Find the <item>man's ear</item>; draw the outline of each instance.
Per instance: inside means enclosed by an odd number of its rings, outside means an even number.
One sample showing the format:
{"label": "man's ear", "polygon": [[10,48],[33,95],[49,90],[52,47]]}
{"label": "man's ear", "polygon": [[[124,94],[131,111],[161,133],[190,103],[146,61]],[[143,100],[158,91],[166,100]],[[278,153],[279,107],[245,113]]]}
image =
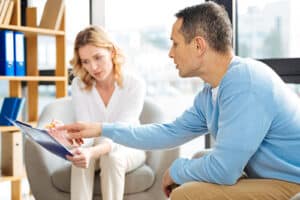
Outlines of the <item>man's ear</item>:
{"label": "man's ear", "polygon": [[206,41],[203,37],[199,36],[196,36],[194,39],[194,44],[197,51],[202,55],[205,51],[207,47]]}

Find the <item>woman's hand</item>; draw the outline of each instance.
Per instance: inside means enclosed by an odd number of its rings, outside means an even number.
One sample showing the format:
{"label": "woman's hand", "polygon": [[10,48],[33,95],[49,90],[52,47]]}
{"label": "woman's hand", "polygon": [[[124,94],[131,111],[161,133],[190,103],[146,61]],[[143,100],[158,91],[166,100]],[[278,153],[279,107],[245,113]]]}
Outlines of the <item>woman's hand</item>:
{"label": "woman's hand", "polygon": [[67,154],[66,158],[70,161],[77,167],[84,168],[88,168],[89,165],[92,159],[92,152],[90,148],[79,148],[81,147],[73,149],[72,148],[71,153],[74,155],[72,156],[68,156]]}
{"label": "woman's hand", "polygon": [[102,127],[100,123],[92,122],[75,122],[77,123],[69,124],[57,127],[57,130],[60,131],[66,131],[67,133],[67,138],[71,141],[75,140],[77,143],[81,143],[82,145],[82,138],[85,138],[98,137],[101,135]]}

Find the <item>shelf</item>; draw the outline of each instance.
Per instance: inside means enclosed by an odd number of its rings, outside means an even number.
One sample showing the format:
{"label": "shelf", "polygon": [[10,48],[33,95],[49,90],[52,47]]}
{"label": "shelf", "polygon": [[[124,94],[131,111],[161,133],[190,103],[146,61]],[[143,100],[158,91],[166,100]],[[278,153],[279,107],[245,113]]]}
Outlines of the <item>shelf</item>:
{"label": "shelf", "polygon": [[[18,128],[14,126],[0,126],[0,135],[2,131],[3,132],[10,132],[19,131],[19,128]],[[35,122],[29,122],[30,125],[34,127],[36,127],[37,123]]]}
{"label": "shelf", "polygon": [[2,176],[0,173],[0,184],[1,182],[10,181],[21,181],[21,180],[26,178],[27,176],[26,171],[24,166],[23,171],[23,173],[22,174],[13,176],[9,175],[2,174]]}
{"label": "shelf", "polygon": [[7,176],[3,175],[5,176],[0,176],[0,182],[11,181],[18,181],[24,178],[26,178],[26,176]]}
{"label": "shelf", "polygon": [[56,82],[63,81],[67,81],[67,77],[63,76],[0,76],[0,80],[17,81],[52,81]]}
{"label": "shelf", "polygon": [[[38,27],[37,23],[37,7],[26,8],[26,26],[21,26],[21,0],[11,0],[14,2],[13,17],[12,15],[11,25],[0,24],[0,30],[7,30],[16,31],[24,33],[26,39],[25,48],[27,52],[25,60],[26,60],[27,72],[28,76],[4,76],[0,75],[0,85],[2,81],[8,81],[9,97],[26,97],[26,104],[27,114],[26,118],[33,127],[37,126],[39,106],[39,82],[55,82],[56,98],[67,96],[68,92],[68,73],[66,63],[66,48],[65,15],[65,8],[62,16],[62,20],[60,25],[59,30],[47,29]],[[56,66],[54,67],[55,73],[50,75],[44,76],[39,74],[38,57],[39,53],[38,49],[39,43],[38,37],[41,35],[50,36],[55,38],[55,43],[56,58],[55,60]],[[6,164],[11,162],[10,167],[17,165],[19,168],[19,164],[14,160],[20,160],[23,156],[22,152],[18,152],[23,148],[16,149],[10,140],[14,137],[20,137],[20,129],[14,126],[0,126],[0,137],[2,137],[1,147],[6,147],[7,152],[1,150],[1,158],[6,157],[9,162],[0,162]],[[21,185],[22,179],[27,177],[24,169],[24,173],[6,173],[2,170],[3,176],[0,175],[0,182],[11,181],[11,199],[16,200],[22,200],[22,189]],[[22,87],[24,82],[26,83],[26,93],[24,94]],[[17,176],[10,176],[11,174],[15,174]]]}
{"label": "shelf", "polygon": [[0,24],[0,29],[4,29],[17,31],[24,32],[25,35],[38,35],[36,34],[43,35],[48,35],[53,36],[60,35],[64,35],[65,33],[64,31],[56,30],[41,28],[34,27],[22,26],[10,25],[6,25]]}

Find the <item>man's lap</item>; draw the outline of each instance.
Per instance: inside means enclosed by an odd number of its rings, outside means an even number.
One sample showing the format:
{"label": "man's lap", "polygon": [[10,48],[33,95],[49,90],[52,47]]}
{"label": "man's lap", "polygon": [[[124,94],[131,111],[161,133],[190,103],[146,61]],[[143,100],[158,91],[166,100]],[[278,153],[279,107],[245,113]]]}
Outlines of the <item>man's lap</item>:
{"label": "man's lap", "polygon": [[235,185],[230,186],[201,182],[191,182],[184,184],[177,188],[172,191],[171,196],[171,200],[235,200],[261,200],[288,200],[300,191],[300,184],[297,184],[278,180],[270,179],[249,179],[243,178],[238,181]]}

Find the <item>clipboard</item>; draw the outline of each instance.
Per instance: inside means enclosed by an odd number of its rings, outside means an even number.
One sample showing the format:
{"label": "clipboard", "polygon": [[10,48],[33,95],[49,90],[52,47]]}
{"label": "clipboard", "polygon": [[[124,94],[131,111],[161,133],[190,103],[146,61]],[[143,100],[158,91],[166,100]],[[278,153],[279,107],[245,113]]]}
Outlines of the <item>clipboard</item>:
{"label": "clipboard", "polygon": [[40,145],[50,152],[66,160],[66,155],[73,156],[73,154],[69,151],[67,147],[66,147],[49,134],[46,130],[42,129],[34,128],[30,125],[26,123],[16,120],[14,120],[7,118],[7,120],[20,129],[27,137]]}

